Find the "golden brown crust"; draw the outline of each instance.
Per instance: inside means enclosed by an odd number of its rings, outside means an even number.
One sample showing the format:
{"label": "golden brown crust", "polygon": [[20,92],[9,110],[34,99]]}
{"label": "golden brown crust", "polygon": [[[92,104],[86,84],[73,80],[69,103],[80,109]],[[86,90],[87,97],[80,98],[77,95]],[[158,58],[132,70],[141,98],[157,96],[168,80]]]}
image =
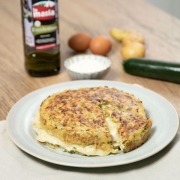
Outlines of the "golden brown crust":
{"label": "golden brown crust", "polygon": [[40,120],[43,127],[48,133],[58,138],[64,142],[68,144],[74,144],[79,145],[85,147],[91,145],[95,145],[96,148],[113,153],[114,151],[114,141],[116,141],[113,137],[107,124],[105,119],[110,118],[117,126],[118,135],[119,135],[121,139],[121,143],[120,147],[122,151],[127,152],[138,147],[147,140],[150,132],[151,126],[151,121],[146,116],[144,108],[141,101],[133,96],[134,95],[118,90],[114,88],[104,87],[96,87],[92,88],[84,88],[76,90],[67,90],[50,96],[43,101],[40,108]]}

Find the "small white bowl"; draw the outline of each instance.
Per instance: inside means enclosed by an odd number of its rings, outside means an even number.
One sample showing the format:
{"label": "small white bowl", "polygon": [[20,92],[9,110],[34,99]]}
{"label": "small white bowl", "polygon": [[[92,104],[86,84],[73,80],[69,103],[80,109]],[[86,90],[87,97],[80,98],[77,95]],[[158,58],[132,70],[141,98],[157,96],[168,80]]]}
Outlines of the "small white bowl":
{"label": "small white bowl", "polygon": [[73,80],[88,79],[97,79],[102,77],[107,73],[111,66],[111,61],[107,58],[103,56],[95,55],[89,55],[85,54],[87,55],[77,55],[67,59],[64,62],[64,66],[69,74]]}

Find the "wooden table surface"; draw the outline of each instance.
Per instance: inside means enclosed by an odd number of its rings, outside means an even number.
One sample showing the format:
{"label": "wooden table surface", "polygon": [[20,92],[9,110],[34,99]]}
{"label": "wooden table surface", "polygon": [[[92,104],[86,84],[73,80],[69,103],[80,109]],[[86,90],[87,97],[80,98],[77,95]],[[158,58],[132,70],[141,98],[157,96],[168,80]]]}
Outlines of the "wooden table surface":
{"label": "wooden table surface", "polygon": [[[144,35],[146,42],[146,57],[159,60],[180,62],[180,20],[177,19],[142,0],[118,0],[114,1],[110,0],[75,0],[61,0],[59,4],[60,8],[60,23],[61,61],[61,70],[59,74],[55,76],[40,78],[30,77],[26,72],[24,66],[22,32],[21,22],[20,3],[19,1],[10,0],[6,1],[1,1],[0,12],[0,94],[0,120],[6,119],[8,112],[11,108],[20,98],[36,89],[60,82],[71,81],[71,79],[68,75],[63,66],[63,61],[74,54],[72,52],[67,45],[68,38],[74,33],[82,31],[90,33],[93,36],[101,34],[109,36],[109,29],[115,27],[125,29],[135,29]],[[137,83],[158,93],[165,97],[173,104],[180,115],[180,85],[178,84],[162,81],[149,79],[130,75],[124,72],[121,65],[122,61],[121,55],[119,50],[120,46],[118,43],[112,40],[113,44],[112,50],[108,56],[112,61],[112,66],[109,72],[103,79],[130,83]]]}

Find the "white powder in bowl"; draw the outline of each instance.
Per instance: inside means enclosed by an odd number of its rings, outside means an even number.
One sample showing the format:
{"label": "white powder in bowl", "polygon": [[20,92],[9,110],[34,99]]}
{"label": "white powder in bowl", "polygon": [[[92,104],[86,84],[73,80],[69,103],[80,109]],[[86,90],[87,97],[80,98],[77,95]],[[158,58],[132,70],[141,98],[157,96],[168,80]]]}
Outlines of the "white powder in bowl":
{"label": "white powder in bowl", "polygon": [[97,61],[95,60],[88,60],[82,59],[84,60],[74,62],[73,64],[72,62],[69,66],[69,69],[75,72],[84,73],[90,73],[100,71],[104,69],[104,65],[99,60],[99,63],[97,59]]}

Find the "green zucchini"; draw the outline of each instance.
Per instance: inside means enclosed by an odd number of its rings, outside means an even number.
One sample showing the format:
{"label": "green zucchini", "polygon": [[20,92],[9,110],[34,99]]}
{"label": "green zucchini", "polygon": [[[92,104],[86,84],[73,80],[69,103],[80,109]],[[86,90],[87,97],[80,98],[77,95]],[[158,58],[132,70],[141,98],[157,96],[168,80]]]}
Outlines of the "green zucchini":
{"label": "green zucchini", "polygon": [[146,59],[131,58],[124,61],[123,62],[123,67],[125,71],[126,72],[130,74],[144,77],[156,79],[161,80],[168,81],[176,83],[180,83],[180,63],[176,63],[159,61]]}

